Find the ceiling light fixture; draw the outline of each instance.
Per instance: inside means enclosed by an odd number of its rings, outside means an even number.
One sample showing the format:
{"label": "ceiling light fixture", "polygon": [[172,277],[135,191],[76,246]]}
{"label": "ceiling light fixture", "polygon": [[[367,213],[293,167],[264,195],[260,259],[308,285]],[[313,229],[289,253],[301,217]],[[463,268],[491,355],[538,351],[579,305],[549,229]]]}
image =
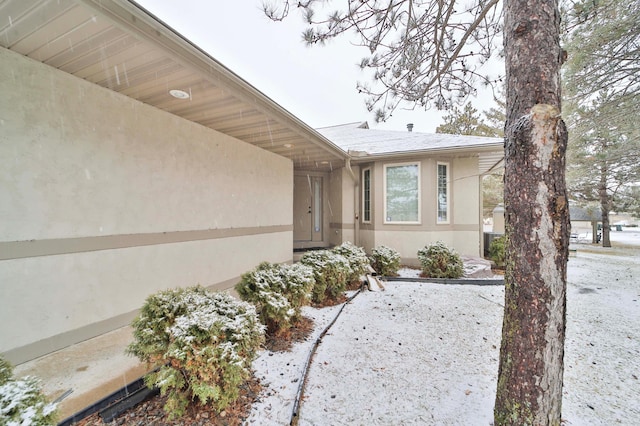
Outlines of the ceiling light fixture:
{"label": "ceiling light fixture", "polygon": [[169,94],[175,98],[180,99],[188,99],[190,98],[190,94],[182,90],[174,89],[170,90],[169,89]]}

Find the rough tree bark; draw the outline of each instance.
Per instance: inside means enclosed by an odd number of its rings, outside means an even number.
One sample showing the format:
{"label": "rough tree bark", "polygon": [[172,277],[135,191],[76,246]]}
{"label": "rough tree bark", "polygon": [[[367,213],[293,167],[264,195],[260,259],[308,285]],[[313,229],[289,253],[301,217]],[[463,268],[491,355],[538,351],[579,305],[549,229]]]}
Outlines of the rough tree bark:
{"label": "rough tree bark", "polygon": [[559,425],[561,420],[562,385],[565,325],[566,268],[570,230],[565,178],[566,127],[560,116],[560,68],[565,56],[559,44],[560,18],[557,0],[505,0],[504,36],[507,88],[507,119],[505,127],[505,221],[508,246],[505,279],[505,303],[497,394],[494,411],[495,425]]}

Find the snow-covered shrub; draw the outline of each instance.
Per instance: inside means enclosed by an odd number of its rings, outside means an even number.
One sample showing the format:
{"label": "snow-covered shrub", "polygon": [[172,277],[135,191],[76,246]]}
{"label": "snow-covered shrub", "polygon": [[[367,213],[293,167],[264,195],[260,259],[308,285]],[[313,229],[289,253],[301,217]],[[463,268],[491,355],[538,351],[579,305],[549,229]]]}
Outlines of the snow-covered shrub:
{"label": "snow-covered shrub", "polygon": [[282,265],[281,270],[284,280],[288,284],[289,294],[288,298],[294,310],[294,319],[297,320],[301,317],[301,307],[309,303],[315,283],[314,273],[312,268],[303,264],[298,263],[291,265]]}
{"label": "snow-covered shrub", "polygon": [[313,271],[310,267],[302,264],[284,265],[263,262],[255,269],[242,275],[241,281],[234,287],[242,299],[255,305],[259,313],[260,319],[267,327],[269,333],[276,334],[291,327],[301,316],[301,307],[309,302],[311,295],[311,291],[315,282]]}
{"label": "snow-covered shrub", "polygon": [[371,257],[372,262],[372,266],[379,276],[394,276],[398,274],[401,258],[399,253],[395,249],[382,245],[373,249]]}
{"label": "snow-covered shrub", "polygon": [[47,402],[46,398],[41,390],[39,378],[28,376],[19,379],[13,378],[13,371],[12,367],[4,358],[0,357],[0,424],[14,426],[43,426],[56,425],[56,404]]}
{"label": "snow-covered shrub", "polygon": [[369,260],[364,249],[353,244],[347,241],[338,246],[334,247],[332,251],[345,257],[349,263],[352,271],[347,280],[348,285],[357,285],[360,281],[360,277],[367,272],[369,264]]}
{"label": "snow-covered shrub", "polygon": [[418,257],[421,263],[423,272],[426,277],[435,278],[457,278],[462,277],[464,272],[462,259],[456,251],[447,247],[443,242],[439,241],[418,250]]}
{"label": "snow-covered shrub", "polygon": [[127,352],[159,369],[144,378],[148,387],[158,387],[163,395],[168,394],[165,410],[173,417],[181,416],[191,400],[199,399],[201,404],[211,403],[214,409],[221,411],[238,398],[240,385],[250,376],[251,363],[264,340],[264,327],[260,323],[254,305],[237,300],[225,293],[213,293],[199,286],[162,291],[148,297],[139,314],[133,321],[134,341],[128,346]]}
{"label": "snow-covered shrub", "polygon": [[11,364],[1,356],[0,357],[0,385],[5,383],[12,378],[13,374],[13,368]]}
{"label": "snow-covered shrub", "polygon": [[503,235],[499,237],[492,240],[489,246],[489,255],[492,260],[499,266],[503,266],[505,262],[506,254],[506,237],[507,236]]}
{"label": "snow-covered shrub", "polygon": [[328,299],[331,301],[335,301],[342,295],[346,288],[348,278],[352,273],[348,260],[343,256],[329,250],[311,251],[302,256],[300,263],[310,266],[313,270],[315,280],[315,284],[312,293],[312,301],[316,303],[321,303]]}

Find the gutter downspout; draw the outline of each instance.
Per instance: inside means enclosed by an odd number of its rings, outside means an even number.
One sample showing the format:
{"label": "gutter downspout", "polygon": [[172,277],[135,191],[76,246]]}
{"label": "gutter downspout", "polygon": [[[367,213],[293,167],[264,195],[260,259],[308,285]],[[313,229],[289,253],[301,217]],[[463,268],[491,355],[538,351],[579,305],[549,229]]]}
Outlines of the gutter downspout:
{"label": "gutter downspout", "polygon": [[354,245],[360,246],[359,241],[360,240],[359,235],[359,199],[360,201],[359,192],[359,180],[356,176],[352,169],[351,164],[351,159],[350,157],[346,159],[345,165],[354,183]]}

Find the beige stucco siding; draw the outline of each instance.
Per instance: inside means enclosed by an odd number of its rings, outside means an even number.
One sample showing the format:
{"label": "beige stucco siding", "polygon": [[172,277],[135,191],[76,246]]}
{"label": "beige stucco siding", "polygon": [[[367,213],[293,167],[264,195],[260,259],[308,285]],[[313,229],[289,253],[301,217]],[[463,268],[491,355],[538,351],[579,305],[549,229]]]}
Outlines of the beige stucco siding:
{"label": "beige stucco siding", "polygon": [[[291,232],[150,246],[9,260],[0,263],[4,295],[0,315],[0,323],[12,326],[2,327],[1,352],[36,343],[40,340],[54,338],[48,344],[75,343],[73,335],[89,337],[127,324],[148,295],[160,290],[198,284],[209,286],[230,281],[233,286],[241,274],[262,261],[282,262],[282,248],[286,248],[290,254]],[[273,248],[262,251],[247,249],[254,246]]]}
{"label": "beige stucco siding", "polygon": [[455,223],[459,225],[479,225],[480,219],[479,207],[480,205],[480,191],[479,187],[480,183],[478,175],[478,160],[475,156],[474,157],[458,158],[452,163],[453,169],[453,177],[451,190],[452,206],[452,211]]}
{"label": "beige stucco siding", "polygon": [[[331,245],[338,245],[345,241],[355,242],[355,214],[354,181],[348,169],[344,167],[333,171],[329,175],[329,182],[330,182],[327,207],[330,225],[328,240]],[[355,167],[352,170],[357,178],[359,172],[359,168]]]}
{"label": "beige stucco siding", "polygon": [[72,341],[75,329],[81,337],[94,324],[121,325],[151,292],[164,288],[197,284],[228,288],[234,279],[263,260],[284,262],[292,259],[292,165],[289,160],[112,92],[6,50],[0,48],[0,220],[0,280],[4,289],[0,305],[0,323],[13,325],[0,328],[0,353],[46,341],[56,350],[56,335]]}
{"label": "beige stucco siding", "polygon": [[343,214],[343,193],[342,189],[343,185],[343,169],[339,169],[331,172],[328,176],[328,186],[327,214],[330,226],[329,227],[326,238],[331,246],[339,245],[343,240],[343,224],[342,220]]}
{"label": "beige stucco siding", "polygon": [[7,207],[3,212],[3,240],[63,238],[82,236],[157,232],[291,223],[291,207],[284,211],[282,207],[291,197],[290,191],[279,190],[284,181],[291,179],[291,166],[289,161],[216,132],[62,73],[5,50],[0,50],[3,115],[1,155],[3,159],[1,192]]}
{"label": "beige stucco siding", "polygon": [[455,248],[460,254],[474,256],[478,256],[478,234],[475,230],[469,231],[460,230],[448,231],[375,231],[375,246],[384,245],[393,248],[399,252],[402,258],[402,262],[411,265],[418,266],[417,251],[429,244],[440,240],[449,247]]}

